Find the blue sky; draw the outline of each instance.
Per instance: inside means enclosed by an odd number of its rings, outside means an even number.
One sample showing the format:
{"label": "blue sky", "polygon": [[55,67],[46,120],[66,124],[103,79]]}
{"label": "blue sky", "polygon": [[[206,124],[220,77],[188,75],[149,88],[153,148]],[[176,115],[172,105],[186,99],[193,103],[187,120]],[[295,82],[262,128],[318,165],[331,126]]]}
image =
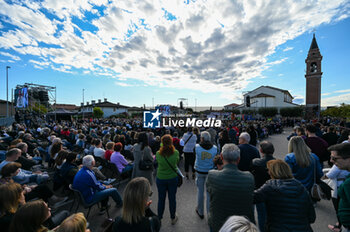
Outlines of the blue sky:
{"label": "blue sky", "polygon": [[241,103],[242,92],[251,90],[262,85],[268,85],[289,90],[294,97],[296,103],[303,103],[305,94],[305,61],[314,30],[323,59],[322,64],[322,105],[336,105],[343,102],[350,103],[350,55],[350,4],[348,0],[320,1],[257,1],[253,2],[220,0],[216,1],[191,1],[157,0],[134,1],[80,0],[0,1],[0,99],[6,99],[6,65],[12,66],[9,72],[9,89],[26,82],[57,87],[57,102],[80,105],[82,98],[82,89],[85,88],[85,102],[105,98],[112,102],[133,106],[152,105],[152,97],[155,104],[177,104],[177,98],[187,98],[190,106],[194,105],[197,99],[197,106],[221,106],[235,102]]}

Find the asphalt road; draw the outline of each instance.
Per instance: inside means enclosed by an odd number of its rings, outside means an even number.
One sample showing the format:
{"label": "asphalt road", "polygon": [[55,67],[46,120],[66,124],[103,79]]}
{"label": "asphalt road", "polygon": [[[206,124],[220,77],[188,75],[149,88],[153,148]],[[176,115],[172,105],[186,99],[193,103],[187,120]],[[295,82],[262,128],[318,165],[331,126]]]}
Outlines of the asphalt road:
{"label": "asphalt road", "polygon": [[[168,206],[167,202],[163,218],[161,231],[164,232],[182,232],[186,231],[201,232],[209,232],[209,228],[207,224],[207,214],[202,221],[195,213],[197,194],[195,183],[195,181],[191,179],[192,180],[185,180],[182,186],[178,189],[177,196],[177,212],[179,219],[175,225],[171,225]],[[315,232],[325,232],[329,231],[327,225],[336,223],[336,216],[331,201],[323,200],[316,205],[316,222],[311,226]],[[287,148],[288,142],[285,138],[290,134],[291,130],[287,129],[284,133],[270,136],[267,140],[273,143],[275,147],[275,157],[282,160],[287,153]],[[100,226],[105,216],[98,216],[96,208],[89,216],[90,227],[93,232],[100,231]],[[156,214],[157,210],[157,200],[158,198],[157,189],[154,183],[152,187],[154,193],[152,197],[153,202],[151,208]],[[111,217],[114,218],[118,215],[120,215],[120,210],[112,208],[110,212]],[[123,187],[122,185],[119,190],[122,194]],[[180,163],[180,167],[183,167],[183,163]],[[112,203],[113,207],[114,203]]]}

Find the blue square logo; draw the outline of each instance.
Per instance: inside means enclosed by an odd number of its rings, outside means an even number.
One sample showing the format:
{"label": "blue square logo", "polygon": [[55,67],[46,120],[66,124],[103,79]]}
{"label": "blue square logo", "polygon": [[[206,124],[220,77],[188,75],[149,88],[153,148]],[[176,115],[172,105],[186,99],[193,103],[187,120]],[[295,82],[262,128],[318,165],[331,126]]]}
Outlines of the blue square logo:
{"label": "blue square logo", "polygon": [[157,111],[144,111],[143,120],[143,127],[146,128],[160,128],[161,126],[161,114],[157,108]]}

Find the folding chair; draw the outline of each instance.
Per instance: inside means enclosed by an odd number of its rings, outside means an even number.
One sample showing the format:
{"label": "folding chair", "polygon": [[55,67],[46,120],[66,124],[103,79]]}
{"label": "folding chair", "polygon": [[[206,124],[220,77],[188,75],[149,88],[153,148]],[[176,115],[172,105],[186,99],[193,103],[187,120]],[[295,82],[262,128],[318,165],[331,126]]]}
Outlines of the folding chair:
{"label": "folding chair", "polygon": [[[93,206],[97,204],[99,208],[100,208],[98,204],[101,202],[91,203],[89,203],[85,202],[85,200],[83,196],[80,191],[77,190],[73,188],[71,184],[69,186],[70,190],[72,190],[74,194],[74,202],[73,202],[71,207],[70,210],[71,211],[76,201],[77,201],[77,206],[75,211],[76,213],[79,207],[79,204],[84,205],[82,206],[86,209],[88,209],[87,217],[85,218],[88,218],[90,211],[92,207]],[[108,218],[110,218],[109,211],[108,207],[107,206],[106,210]]]}

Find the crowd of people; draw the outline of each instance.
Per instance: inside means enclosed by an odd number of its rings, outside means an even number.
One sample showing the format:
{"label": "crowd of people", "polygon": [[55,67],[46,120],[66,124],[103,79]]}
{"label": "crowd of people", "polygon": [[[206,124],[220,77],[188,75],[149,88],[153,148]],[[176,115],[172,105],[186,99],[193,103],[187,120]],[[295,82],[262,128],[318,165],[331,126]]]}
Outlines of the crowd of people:
{"label": "crowd of people", "polygon": [[[84,213],[73,213],[72,209],[75,203],[82,202],[89,207],[95,204],[99,205],[99,214],[109,214],[111,197],[116,208],[121,210],[121,215],[116,217],[109,231],[160,231],[168,195],[171,224],[175,225],[180,219],[177,213],[177,191],[181,191],[182,180],[195,179],[197,195],[193,213],[201,219],[207,218],[210,231],[312,231],[311,225],[316,219],[315,206],[319,200],[313,194],[314,186],[322,181],[327,182],[332,188],[332,202],[339,221],[327,227],[332,231],[350,231],[350,136],[349,129],[329,120],[321,121],[323,123],[308,123],[302,120],[288,119],[276,121],[226,121],[221,128],[171,128],[143,129],[141,119],[108,119],[101,120],[53,122],[40,125],[14,123],[11,127],[2,128],[0,144],[0,227],[2,231],[89,231],[87,222],[90,208],[85,218]],[[263,139],[274,133],[281,133],[284,126],[294,126],[292,135],[288,136],[288,148],[283,160],[274,158],[274,144]],[[156,213],[151,210],[152,185],[156,185],[158,200]],[[122,195],[117,188],[121,182],[127,183]],[[255,207],[257,212],[257,223],[254,216]],[[70,200],[78,196],[81,200]],[[67,211],[67,204],[73,206]],[[184,168],[178,168],[183,162]]]}

